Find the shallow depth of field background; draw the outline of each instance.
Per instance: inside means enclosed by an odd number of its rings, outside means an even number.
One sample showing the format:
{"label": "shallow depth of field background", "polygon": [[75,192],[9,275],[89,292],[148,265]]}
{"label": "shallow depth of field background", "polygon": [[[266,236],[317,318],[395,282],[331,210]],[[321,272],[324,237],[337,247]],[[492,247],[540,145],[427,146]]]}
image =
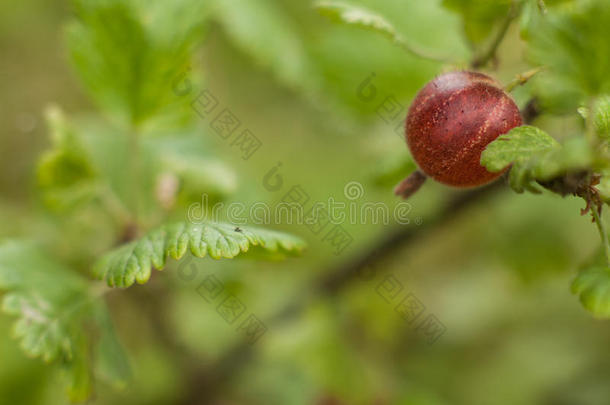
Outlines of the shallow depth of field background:
{"label": "shallow depth of field background", "polygon": [[[548,195],[518,195],[505,188],[445,221],[442,225],[420,232],[394,256],[378,264],[378,275],[371,281],[356,280],[333,295],[319,299],[300,314],[269,329],[217,394],[216,404],[324,404],[603,405],[610,401],[609,323],[593,320],[568,289],[578,265],[595,251],[599,240],[588,216],[580,217],[581,200]],[[400,201],[392,195],[393,179],[382,183],[376,178],[383,167],[408,156],[404,140],[393,131],[398,122],[387,124],[376,114],[377,106],[390,95],[406,106],[420,87],[442,70],[438,64],[417,60],[374,33],[331,23],[311,9],[308,0],[268,1],[296,32],[295,51],[276,65],[295,65],[289,75],[278,74],[276,67],[258,63],[244,44],[239,44],[222,24],[211,22],[195,62],[211,92],[263,141],[263,148],[248,161],[210,130],[209,120],[193,119],[211,154],[227,163],[237,174],[238,187],[228,201],[277,203],[292,185],[301,185],[313,200],[346,200],[343,187],[352,180],[362,184],[365,192],[359,202],[385,202],[391,209]],[[0,238],[43,233],[53,219],[42,215],[35,181],[36,159],[50,142],[41,111],[51,103],[59,104],[69,116],[95,111],[68,63],[60,31],[72,12],[66,1],[25,0],[0,5]],[[169,404],[182,397],[193,383],[181,359],[160,335],[150,317],[152,303],[169,329],[166,333],[200,365],[213,365],[240,337],[195,290],[198,283],[177,280],[175,264],[153,277],[150,283],[106,295],[119,333],[128,351],[135,378],[127,389],[119,393],[101,383],[92,404]],[[278,263],[202,259],[196,262],[202,274],[216,274],[261,320],[285,306],[314,279],[367,250],[397,226],[424,227],[457,191],[429,182],[412,200],[411,224],[345,224],[354,241],[341,255],[334,255],[331,246],[302,225],[270,225],[305,238],[310,246],[302,257]],[[60,404],[66,401],[57,372],[36,359],[26,358],[10,335],[11,318],[3,314],[0,321],[0,404]],[[389,16],[408,38],[430,49],[466,60],[469,50],[462,37],[461,20],[435,1],[367,1],[358,1]],[[406,292],[413,293],[447,328],[443,336],[432,346],[375,291],[378,284],[390,273],[404,284]],[[527,68],[516,25],[500,48],[496,78],[505,83]],[[576,116],[546,116],[535,123],[559,138],[579,130]],[[263,176],[280,161],[284,185],[282,191],[272,192],[263,187]],[[357,97],[358,86],[374,72],[377,95],[371,103]],[[86,219],[67,231],[65,244],[89,231]],[[520,107],[526,102],[535,83],[513,92]],[[159,285],[171,285],[163,294],[155,295]]]}

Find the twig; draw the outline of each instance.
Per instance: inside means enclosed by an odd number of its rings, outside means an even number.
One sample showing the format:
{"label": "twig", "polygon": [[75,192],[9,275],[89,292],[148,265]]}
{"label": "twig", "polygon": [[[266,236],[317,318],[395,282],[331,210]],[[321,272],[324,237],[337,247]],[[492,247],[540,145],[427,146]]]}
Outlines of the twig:
{"label": "twig", "polygon": [[[399,227],[380,240],[359,256],[348,261],[332,267],[323,272],[323,276],[317,280],[308,288],[303,288],[304,293],[300,295],[265,321],[265,325],[270,329],[290,320],[297,318],[314,300],[324,296],[336,294],[356,280],[364,278],[363,271],[380,261],[386,259],[400,249],[404,249],[411,243],[430,232],[445,225],[450,219],[454,218],[471,207],[490,197],[504,187],[503,182],[498,181],[488,186],[461,193],[452,198],[442,211],[436,216],[426,221],[417,228],[407,227]],[[253,358],[253,347],[244,342],[235,346],[229,350],[217,361],[189,378],[190,382],[183,398],[176,403],[186,405],[192,405],[196,403],[202,405],[215,403],[215,397],[222,391],[222,384],[227,384],[234,375],[236,370]],[[533,121],[541,112],[536,107],[527,118]]]}
{"label": "twig", "polygon": [[[344,263],[332,267],[323,272],[324,275],[309,287],[302,290],[307,292],[299,296],[288,305],[266,320],[265,324],[270,330],[287,321],[297,318],[312,302],[321,297],[335,294],[363,277],[363,270],[388,257],[429,232],[444,225],[448,221],[475,204],[489,197],[503,187],[503,182],[496,182],[489,186],[458,194],[446,206],[436,217],[432,218],[416,228],[412,227],[398,227],[387,236],[376,243],[368,250],[361,255]],[[253,348],[245,342],[233,347],[220,359],[212,365],[191,378],[192,383],[179,404],[190,405],[194,403],[203,404],[215,403],[214,398],[221,390],[221,384],[226,384],[236,372],[241,367],[253,356]]]}
{"label": "twig", "polygon": [[485,65],[494,58],[500,45],[505,37],[512,22],[519,15],[520,9],[517,1],[513,0],[508,13],[506,17],[493,40],[491,41],[490,46],[479,55],[475,57],[471,64],[472,68],[477,69]]}

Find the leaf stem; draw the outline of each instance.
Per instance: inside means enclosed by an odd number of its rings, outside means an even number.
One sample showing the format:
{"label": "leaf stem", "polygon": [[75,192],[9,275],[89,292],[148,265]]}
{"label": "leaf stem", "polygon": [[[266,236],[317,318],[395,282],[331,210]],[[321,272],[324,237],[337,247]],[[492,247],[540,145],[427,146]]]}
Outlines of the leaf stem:
{"label": "leaf stem", "polygon": [[497,50],[505,37],[512,22],[516,18],[517,18],[520,12],[520,8],[517,1],[513,0],[507,15],[488,48],[475,57],[471,64],[472,68],[476,69],[485,65],[496,56]]}
{"label": "leaf stem", "polygon": [[514,79],[505,86],[505,92],[509,92],[513,91],[516,87],[526,84],[529,80],[542,71],[547,68],[544,66],[540,66],[525,72],[517,75]]}

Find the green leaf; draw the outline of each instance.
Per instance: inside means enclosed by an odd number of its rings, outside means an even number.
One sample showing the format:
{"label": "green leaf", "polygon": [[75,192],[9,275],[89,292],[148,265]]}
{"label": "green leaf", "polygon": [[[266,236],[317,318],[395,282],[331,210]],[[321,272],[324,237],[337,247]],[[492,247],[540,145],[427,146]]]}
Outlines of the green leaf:
{"label": "green leaf", "polygon": [[548,181],[568,173],[588,169],[592,166],[594,158],[590,145],[585,138],[581,137],[570,138],[561,145],[543,131],[537,128],[529,126],[522,126],[512,130],[507,134],[501,136],[487,146],[481,156],[481,164],[491,171],[499,171],[512,164],[509,177],[509,183],[516,192],[520,193],[526,190],[538,194],[540,191],[535,182],[539,181],[543,182]]}
{"label": "green leaf", "polygon": [[[98,330],[109,340],[113,331],[108,325],[96,322],[96,316],[107,316],[105,304],[92,293],[86,280],[45,254],[35,244],[16,241],[8,241],[0,245],[0,289],[9,291],[3,298],[2,308],[7,313],[18,317],[14,325],[14,335],[20,342],[21,347],[28,356],[41,358],[44,362],[59,364],[68,376],[68,393],[73,401],[84,401],[91,394],[93,378],[90,353],[98,346],[93,334]],[[106,353],[101,352],[95,359],[103,362],[108,362]],[[84,325],[93,326],[93,331]],[[117,379],[125,376],[117,374]]]}
{"label": "green leaf", "polygon": [[488,145],[481,155],[481,164],[487,168],[490,172],[497,172],[502,170],[512,163],[517,162],[524,162],[534,156],[539,155],[559,147],[561,145],[542,130],[532,126],[522,126],[512,129],[509,133],[502,135]]}
{"label": "green leaf", "polygon": [[610,268],[606,266],[594,266],[581,271],[572,284],[572,292],[578,295],[583,306],[596,317],[601,318],[610,318]]}
{"label": "green leaf", "polygon": [[75,130],[58,107],[52,106],[47,109],[45,114],[52,142],[51,149],[43,153],[38,164],[38,181],[43,194],[44,201],[49,208],[61,211],[72,208],[93,198],[95,194],[95,182],[97,174],[92,165],[84,148],[80,143]]}
{"label": "green leaf", "polygon": [[184,113],[185,109],[176,109],[180,104],[173,91],[172,82],[190,63],[194,49],[200,37],[202,25],[207,15],[208,2],[185,0],[173,2],[143,2],[136,0],[97,0],[93,1],[75,0],[77,19],[71,22],[66,29],[66,39],[71,59],[83,83],[91,95],[103,110],[126,128],[137,127],[145,120],[163,113]]}
{"label": "green leaf", "polygon": [[257,228],[245,227],[236,228],[234,225],[207,221],[200,224],[194,224],[190,222],[183,222],[163,226],[150,232],[145,236],[138,240],[125,245],[103,256],[94,267],[94,274],[101,279],[105,279],[109,286],[124,288],[131,286],[135,282],[142,284],[146,283],[150,277],[152,267],[160,270],[164,268],[168,256],[178,260],[189,250],[194,256],[202,258],[208,253],[213,259],[228,258],[233,258],[238,255],[249,251],[250,247],[258,247],[258,254],[261,249],[274,257],[300,253],[305,247],[304,242],[299,238],[279,232]]}
{"label": "green leaf", "polygon": [[531,37],[529,53],[534,62],[548,67],[547,73],[552,77],[554,83],[571,86],[572,91],[577,91],[581,97],[597,95],[610,93],[610,42],[608,31],[610,24],[610,8],[605,0],[594,0],[577,2],[571,7],[555,8],[550,10],[531,31]]}
{"label": "green leaf", "polygon": [[276,2],[269,0],[215,0],[215,18],[225,30],[230,38],[238,48],[251,57],[262,67],[271,71],[283,84],[296,88],[313,88],[317,85],[314,72],[307,55],[303,42],[290,19]]}

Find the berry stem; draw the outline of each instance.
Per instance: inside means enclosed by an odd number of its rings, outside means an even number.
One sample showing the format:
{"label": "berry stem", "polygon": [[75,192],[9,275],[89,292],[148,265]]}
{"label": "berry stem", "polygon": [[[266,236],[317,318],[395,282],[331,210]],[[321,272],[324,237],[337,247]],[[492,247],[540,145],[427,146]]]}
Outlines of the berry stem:
{"label": "berry stem", "polygon": [[417,170],[403,180],[395,187],[394,192],[396,196],[401,196],[404,200],[408,198],[418,191],[421,186],[423,185],[427,178],[427,176],[422,172]]}

